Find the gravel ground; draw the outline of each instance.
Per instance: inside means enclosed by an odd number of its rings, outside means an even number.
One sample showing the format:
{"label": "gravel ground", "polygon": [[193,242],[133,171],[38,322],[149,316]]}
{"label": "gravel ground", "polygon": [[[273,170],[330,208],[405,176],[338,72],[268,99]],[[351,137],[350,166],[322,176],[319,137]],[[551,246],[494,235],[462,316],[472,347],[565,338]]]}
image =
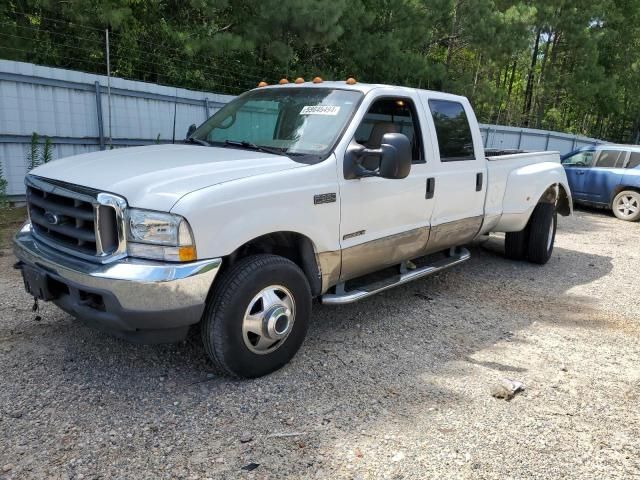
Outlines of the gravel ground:
{"label": "gravel ground", "polygon": [[[251,478],[412,479],[441,478],[640,478],[640,296],[637,282],[640,259],[640,224],[628,224],[598,210],[578,210],[573,218],[561,218],[554,256],[546,267],[508,261],[501,255],[502,240],[497,237],[473,248],[471,261],[430,279],[421,280],[351,306],[333,307],[315,305],[309,335],[297,357],[287,367],[263,379],[236,382],[213,376],[196,336],[178,346],[134,346],[81,326],[52,305],[45,305],[38,322],[7,250],[0,262],[0,478]],[[493,399],[490,389],[504,377],[524,382],[525,390],[510,401]]]}

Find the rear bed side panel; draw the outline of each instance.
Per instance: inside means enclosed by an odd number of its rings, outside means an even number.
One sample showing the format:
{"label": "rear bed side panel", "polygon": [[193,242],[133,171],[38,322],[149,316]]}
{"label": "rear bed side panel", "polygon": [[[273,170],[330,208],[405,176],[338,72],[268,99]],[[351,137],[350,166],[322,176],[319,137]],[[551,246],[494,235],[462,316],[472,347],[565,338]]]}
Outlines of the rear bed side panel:
{"label": "rear bed side panel", "polygon": [[[523,230],[534,208],[549,188],[556,185],[562,186],[570,198],[570,191],[564,170],[558,161],[546,161],[541,163],[536,163],[515,168],[508,175],[506,179],[506,186],[503,199],[503,211],[500,218],[491,231],[509,232]],[[491,177],[492,166],[491,162],[489,168]]]}

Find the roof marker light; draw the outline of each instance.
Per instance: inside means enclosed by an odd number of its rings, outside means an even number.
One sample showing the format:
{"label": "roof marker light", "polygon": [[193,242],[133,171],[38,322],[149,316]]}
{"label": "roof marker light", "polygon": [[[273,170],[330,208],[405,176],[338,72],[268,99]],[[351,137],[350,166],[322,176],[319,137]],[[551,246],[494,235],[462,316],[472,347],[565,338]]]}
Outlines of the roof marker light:
{"label": "roof marker light", "polygon": [[356,79],[352,77],[350,77],[346,80],[346,84],[351,85],[353,85],[357,83]]}
{"label": "roof marker light", "polygon": [[304,79],[301,77],[297,77],[299,78],[296,78],[295,82],[296,84],[300,84],[304,83]]}
{"label": "roof marker light", "polygon": [[264,81],[262,81],[257,85],[259,88],[262,87],[268,86],[268,83]]}
{"label": "roof marker light", "polygon": [[322,83],[323,81],[323,79],[321,77],[317,76],[314,78],[313,78],[312,82],[315,83]]}
{"label": "roof marker light", "polygon": [[284,85],[289,83],[288,79],[286,78],[282,78],[279,82],[280,85]]}

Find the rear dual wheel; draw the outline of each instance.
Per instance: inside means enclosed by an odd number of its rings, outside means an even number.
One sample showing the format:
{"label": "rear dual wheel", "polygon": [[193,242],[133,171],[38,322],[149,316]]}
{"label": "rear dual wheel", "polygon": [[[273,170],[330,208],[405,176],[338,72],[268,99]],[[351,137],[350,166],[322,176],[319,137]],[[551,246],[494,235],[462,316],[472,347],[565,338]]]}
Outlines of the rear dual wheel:
{"label": "rear dual wheel", "polygon": [[557,226],[557,215],[555,204],[547,203],[539,203],[535,208],[527,225],[524,229],[518,232],[508,232],[505,237],[505,253],[508,258],[515,260],[527,260],[533,263],[542,264],[547,263],[552,254],[554,245]]}

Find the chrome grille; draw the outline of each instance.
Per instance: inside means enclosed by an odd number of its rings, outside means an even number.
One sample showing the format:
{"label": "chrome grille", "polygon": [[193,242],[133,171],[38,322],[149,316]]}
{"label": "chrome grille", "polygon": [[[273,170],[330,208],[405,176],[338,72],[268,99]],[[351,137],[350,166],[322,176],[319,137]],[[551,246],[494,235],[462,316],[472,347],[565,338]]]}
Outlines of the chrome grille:
{"label": "chrome grille", "polygon": [[55,181],[42,179],[29,175],[26,180],[27,193],[26,198],[33,231],[36,238],[53,247],[75,255],[96,260],[105,263],[109,260],[122,257],[126,251],[124,236],[123,213],[126,203],[122,198],[77,186]]}

